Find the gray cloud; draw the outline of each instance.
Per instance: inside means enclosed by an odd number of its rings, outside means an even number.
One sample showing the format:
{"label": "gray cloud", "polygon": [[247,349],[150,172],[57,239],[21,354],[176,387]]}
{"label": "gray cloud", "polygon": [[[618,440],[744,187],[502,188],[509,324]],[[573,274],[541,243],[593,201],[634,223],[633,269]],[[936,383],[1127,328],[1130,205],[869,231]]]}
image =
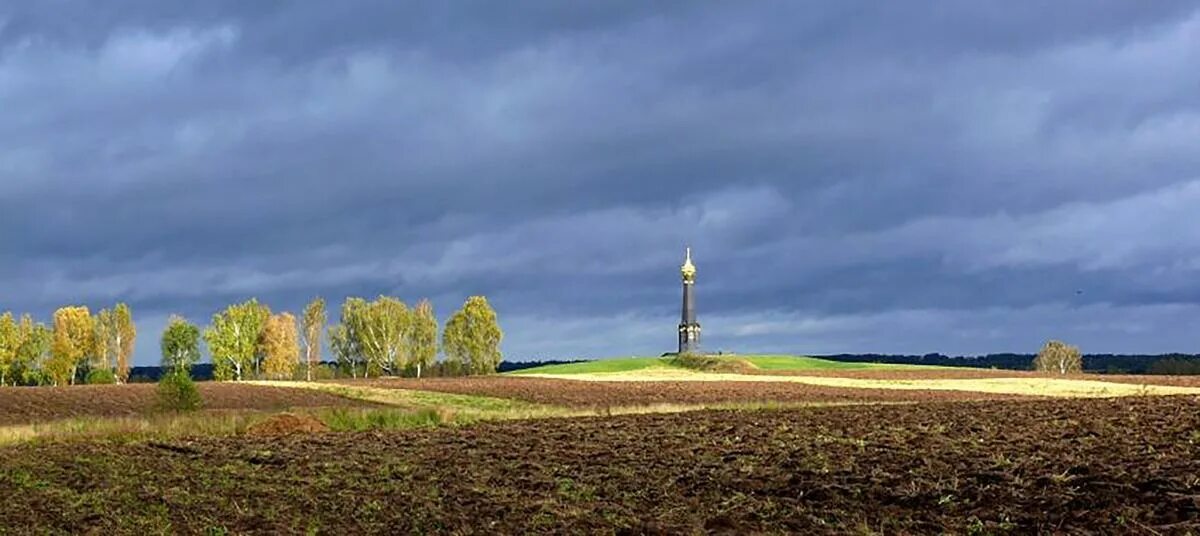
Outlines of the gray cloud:
{"label": "gray cloud", "polygon": [[61,303],[129,301],[144,323],[137,361],[154,362],[156,328],[173,311],[202,321],[225,304],[255,295],[279,309],[298,309],[308,298],[393,293],[412,300],[428,295],[444,315],[470,293],[486,292],[501,310],[511,358],[655,353],[672,345],[681,245],[694,244],[700,269],[701,316],[710,347],[754,351],[1027,351],[1057,332],[1094,351],[1195,351],[1188,316],[1200,297],[1200,237],[1188,226],[1200,189],[1200,34],[1200,14],[1191,3],[1066,2],[995,9],[979,4],[605,2],[586,6],[558,2],[338,3],[207,2],[185,5],[128,1],[83,6],[21,1],[0,9],[0,306],[46,316]]}

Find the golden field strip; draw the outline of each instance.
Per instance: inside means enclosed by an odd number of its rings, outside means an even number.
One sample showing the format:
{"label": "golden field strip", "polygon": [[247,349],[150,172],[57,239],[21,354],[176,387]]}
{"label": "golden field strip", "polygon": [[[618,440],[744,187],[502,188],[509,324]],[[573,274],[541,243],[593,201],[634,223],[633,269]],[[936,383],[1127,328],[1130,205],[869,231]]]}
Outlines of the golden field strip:
{"label": "golden field strip", "polygon": [[1128,396],[1185,395],[1200,395],[1200,388],[1176,386],[1106,382],[1100,380],[1041,377],[1011,377],[959,379],[869,379],[832,376],[751,375],[743,374],[702,372],[684,369],[645,369],[633,371],[569,374],[548,374],[530,373],[522,376],[565,380],[607,382],[665,382],[669,381],[708,382],[785,382],[832,387],[878,389],[956,391],[1014,395],[1082,398],[1102,398]]}

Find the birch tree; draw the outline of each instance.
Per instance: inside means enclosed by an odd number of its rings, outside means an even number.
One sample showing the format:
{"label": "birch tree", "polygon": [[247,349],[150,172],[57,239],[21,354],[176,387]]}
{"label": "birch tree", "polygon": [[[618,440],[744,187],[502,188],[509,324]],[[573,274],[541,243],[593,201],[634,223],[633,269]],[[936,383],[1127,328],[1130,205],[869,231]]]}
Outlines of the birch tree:
{"label": "birch tree", "polygon": [[419,379],[423,369],[433,365],[436,359],[438,348],[438,322],[431,303],[427,299],[419,302],[413,311],[410,326],[409,342],[411,349],[411,357],[416,369],[416,374]]}
{"label": "birch tree", "polygon": [[300,351],[295,317],[290,313],[285,312],[280,314],[270,316],[264,326],[261,341],[261,354],[263,358],[263,371],[267,377],[274,379],[289,379],[294,375],[298,362]]}
{"label": "birch tree", "polygon": [[357,343],[366,362],[368,370],[387,375],[393,375],[407,365],[408,351],[407,338],[409,315],[408,307],[402,301],[391,297],[381,296],[375,300],[358,309],[350,318],[351,331],[357,337]]}
{"label": "birch tree", "polygon": [[200,340],[201,334],[199,328],[180,316],[173,315],[169,318],[167,326],[164,330],[160,343],[163,367],[170,369],[172,373],[180,373],[187,374],[190,369],[200,358]]}
{"label": "birch tree", "polygon": [[1060,374],[1077,373],[1082,372],[1082,355],[1079,348],[1056,340],[1051,340],[1045,344],[1034,359],[1034,369],[1038,371],[1049,372]]}
{"label": "birch tree", "polygon": [[50,357],[44,369],[56,386],[74,382],[81,360],[93,353],[94,331],[94,320],[86,306],[62,307],[53,314],[54,330]]}
{"label": "birch tree", "polygon": [[327,317],[325,301],[318,297],[307,305],[303,313],[303,327],[302,331],[304,359],[306,370],[306,381],[313,381],[313,369],[321,362],[321,336],[327,322]]}
{"label": "birch tree", "polygon": [[132,319],[131,309],[125,303],[118,303],[114,308],[101,310],[96,316],[95,321],[94,357],[93,368],[111,369],[119,383],[124,383],[128,379],[131,358],[136,340],[136,327]]}
{"label": "birch tree", "polygon": [[262,332],[270,312],[268,307],[259,303],[255,298],[243,303],[234,305],[213,316],[212,323],[205,331],[203,337],[209,348],[214,367],[214,377],[219,380],[230,380],[241,381],[256,366]]}
{"label": "birch tree", "polygon": [[111,328],[113,324],[113,315],[111,310],[103,309],[93,317],[93,331],[92,352],[90,356],[89,369],[94,370],[112,370],[111,363],[115,361],[115,352],[112,347],[112,337]]}
{"label": "birch tree", "polygon": [[348,334],[347,326],[340,323],[329,327],[328,333],[331,350],[338,365],[339,369],[349,372],[353,378],[357,378],[358,365],[357,352],[354,344]]}
{"label": "birch tree", "polygon": [[443,349],[451,366],[469,374],[487,374],[495,372],[502,358],[499,346],[503,338],[503,334],[498,324],[498,317],[484,296],[472,296],[467,299],[462,308],[454,313],[448,321],[443,333]]}
{"label": "birch tree", "polygon": [[330,345],[340,367],[348,369],[352,377],[358,378],[358,369],[362,366],[364,378],[367,374],[365,356],[363,351],[359,329],[363,322],[362,318],[368,305],[366,300],[356,297],[348,297],[341,306],[339,323],[329,329]]}
{"label": "birch tree", "polygon": [[48,362],[53,333],[44,323],[35,323],[30,315],[24,313],[18,325],[18,338],[21,342],[17,349],[13,374],[14,380],[18,379],[25,383],[32,383],[39,379],[35,376],[38,371],[44,369],[44,365]]}
{"label": "birch tree", "polygon": [[0,313],[0,388],[9,383],[15,384],[15,372],[17,360],[17,353],[22,343],[20,329],[11,312]]}
{"label": "birch tree", "polygon": [[111,334],[110,338],[114,360],[115,372],[118,382],[124,383],[128,380],[137,336],[136,326],[133,320],[131,308],[126,303],[119,303],[113,308],[112,317]]}

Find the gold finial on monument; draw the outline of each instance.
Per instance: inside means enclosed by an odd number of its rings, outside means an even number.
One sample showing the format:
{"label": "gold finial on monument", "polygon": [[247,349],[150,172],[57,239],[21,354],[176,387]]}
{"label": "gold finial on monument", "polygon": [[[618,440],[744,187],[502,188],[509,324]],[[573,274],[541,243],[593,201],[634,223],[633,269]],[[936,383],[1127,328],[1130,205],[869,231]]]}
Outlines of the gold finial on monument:
{"label": "gold finial on monument", "polygon": [[692,262],[690,251],[690,247],[687,247],[686,250],[684,263],[681,267],[681,272],[684,279],[688,281],[693,280],[696,272],[696,268]]}

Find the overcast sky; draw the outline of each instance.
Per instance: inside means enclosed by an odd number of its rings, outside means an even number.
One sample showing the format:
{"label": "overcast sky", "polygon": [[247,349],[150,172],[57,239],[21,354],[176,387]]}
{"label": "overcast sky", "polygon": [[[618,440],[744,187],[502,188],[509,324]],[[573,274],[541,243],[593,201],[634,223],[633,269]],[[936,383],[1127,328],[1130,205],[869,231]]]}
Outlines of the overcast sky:
{"label": "overcast sky", "polygon": [[747,352],[1032,353],[1049,337],[1063,338],[1090,352],[1200,352],[1200,12],[1195,2],[1066,0],[1051,2],[567,2],[557,1],[199,2],[40,0],[0,4],[0,307],[47,319],[56,306],[81,303],[97,309],[119,300],[131,303],[140,327],[137,364],[156,364],[158,336],[168,314],[179,313],[203,325],[226,304],[257,296],[277,310],[297,310],[314,295],[338,304],[348,295],[430,298],[443,319],[470,294],[486,294],[499,312],[509,360],[655,354],[674,348],[684,244],[694,247],[704,348]]}

